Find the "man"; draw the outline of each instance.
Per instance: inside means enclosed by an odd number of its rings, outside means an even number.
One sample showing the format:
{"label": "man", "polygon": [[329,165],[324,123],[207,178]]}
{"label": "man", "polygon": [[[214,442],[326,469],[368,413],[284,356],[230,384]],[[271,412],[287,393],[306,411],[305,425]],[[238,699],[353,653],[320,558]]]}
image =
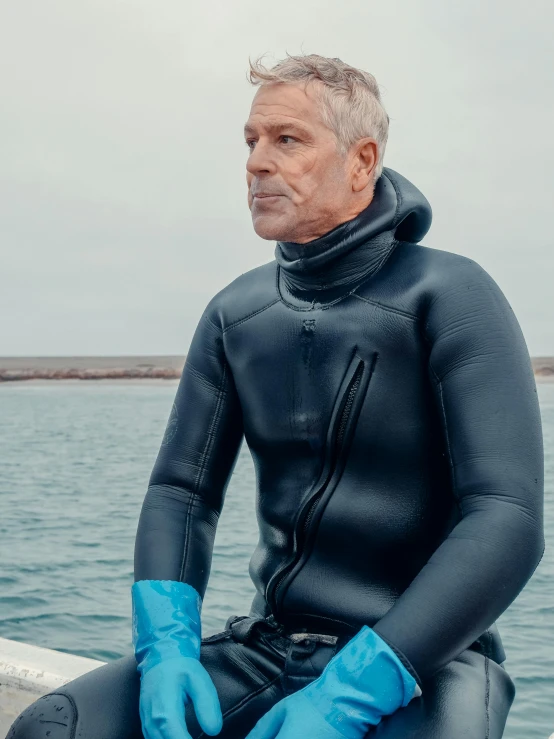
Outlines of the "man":
{"label": "man", "polygon": [[[276,241],[275,260],[238,277],[209,302],[195,333],[142,511],[136,542],[133,617],[135,653],[72,682],[25,712],[9,737],[42,737],[45,722],[53,722],[50,738],[119,739],[140,737],[138,668],[141,674],[140,717],[146,739],[185,739],[218,734],[226,739],[381,738],[385,739],[496,739],[502,736],[514,692],[495,620],[514,600],[536,568],[543,551],[543,464],[540,420],[534,380],[524,339],[508,303],[493,280],[470,259],[417,245],[430,227],[431,210],[423,195],[401,175],[382,167],[389,123],[373,76],[334,59],[312,56],[288,58],[269,70],[258,64],[251,66],[251,81],[259,86],[246,125],[248,200],[256,233]],[[251,451],[257,471],[260,538],[249,568],[257,591],[248,616],[230,618],[224,631],[201,641],[201,603],[206,589],[217,522],[243,435]]]}

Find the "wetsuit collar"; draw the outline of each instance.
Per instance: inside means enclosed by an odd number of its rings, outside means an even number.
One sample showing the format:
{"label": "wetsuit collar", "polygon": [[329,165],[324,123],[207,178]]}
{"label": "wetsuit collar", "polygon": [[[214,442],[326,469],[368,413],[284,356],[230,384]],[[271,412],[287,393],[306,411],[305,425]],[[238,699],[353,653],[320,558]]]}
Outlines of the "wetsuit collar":
{"label": "wetsuit collar", "polygon": [[407,180],[392,170],[385,168],[375,187],[374,197],[369,206],[354,218],[340,225],[321,237],[305,244],[290,242],[276,242],[275,255],[287,286],[295,292],[306,290],[323,290],[357,282],[375,273],[386,260],[397,240],[416,242],[423,238],[431,223],[431,208],[424,196]]}

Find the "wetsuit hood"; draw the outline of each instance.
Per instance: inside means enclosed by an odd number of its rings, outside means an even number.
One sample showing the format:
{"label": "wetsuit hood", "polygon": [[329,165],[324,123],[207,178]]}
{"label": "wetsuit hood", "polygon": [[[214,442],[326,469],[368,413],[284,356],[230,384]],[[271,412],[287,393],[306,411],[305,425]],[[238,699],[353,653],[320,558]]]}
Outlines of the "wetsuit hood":
{"label": "wetsuit hood", "polygon": [[432,216],[430,204],[421,192],[403,176],[386,167],[376,184],[373,200],[361,213],[315,240],[304,244],[289,242],[276,242],[275,257],[290,286],[296,289],[323,289],[333,286],[348,284],[370,275],[381,266],[398,241],[418,243],[430,228]]}

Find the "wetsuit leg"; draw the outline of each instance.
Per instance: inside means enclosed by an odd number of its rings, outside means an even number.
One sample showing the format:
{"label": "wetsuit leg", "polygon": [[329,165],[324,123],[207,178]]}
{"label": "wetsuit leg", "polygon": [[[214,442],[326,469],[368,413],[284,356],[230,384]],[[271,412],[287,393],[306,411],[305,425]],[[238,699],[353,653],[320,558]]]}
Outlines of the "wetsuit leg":
{"label": "wetsuit leg", "polygon": [[[94,670],[68,683],[58,690],[40,698],[25,710],[12,725],[6,739],[143,739],[138,708],[140,683],[134,656],[130,655]],[[236,739],[247,734],[261,716],[284,696],[280,678],[286,659],[286,640],[279,638],[280,647],[255,635],[247,644],[235,641],[229,629],[202,641],[201,661],[212,677],[218,693],[224,718],[224,727],[218,739]],[[186,708],[186,722],[193,739],[203,735],[197,722],[190,703]]]}
{"label": "wetsuit leg", "polygon": [[515,686],[504,668],[476,651],[467,650],[433,676],[423,686],[422,696],[413,700],[407,707],[384,719],[375,730],[369,733],[368,739],[463,739],[498,739],[502,737],[509,711],[515,695]]}
{"label": "wetsuit leg", "polygon": [[68,683],[54,692],[41,697],[25,710],[16,720],[5,739],[105,739],[142,739],[138,709],[138,701],[140,680],[134,656],[130,655],[94,670]]}
{"label": "wetsuit leg", "polygon": [[[229,629],[202,641],[201,660],[213,679],[220,699],[225,724],[218,739],[243,739],[262,715],[287,694],[299,689],[319,675],[334,652],[332,648],[318,644],[293,644],[286,638],[265,633],[254,633],[246,643],[237,640]],[[502,667],[477,652],[467,650],[423,685],[423,695],[384,721],[367,735],[370,739],[501,739],[515,690],[513,682]],[[90,672],[35,702],[16,721],[5,739],[143,739],[138,712],[139,680],[135,660],[131,655]],[[204,738],[190,704],[186,708],[186,722],[193,739]]]}

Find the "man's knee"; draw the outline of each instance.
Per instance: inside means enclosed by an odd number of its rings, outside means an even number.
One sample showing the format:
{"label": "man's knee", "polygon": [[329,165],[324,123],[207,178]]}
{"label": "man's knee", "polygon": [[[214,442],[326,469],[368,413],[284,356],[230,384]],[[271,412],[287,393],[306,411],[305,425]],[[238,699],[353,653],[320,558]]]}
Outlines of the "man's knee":
{"label": "man's knee", "polygon": [[5,739],[69,739],[74,736],[74,730],[77,718],[75,707],[71,699],[67,696],[60,693],[53,693],[41,697],[22,712],[12,725]]}
{"label": "man's knee", "polygon": [[56,692],[51,693],[39,699],[25,710],[13,724],[7,739],[84,739],[134,739],[141,736],[139,712],[139,699],[140,681],[134,656],[130,655],[97,668],[67,683]]}

